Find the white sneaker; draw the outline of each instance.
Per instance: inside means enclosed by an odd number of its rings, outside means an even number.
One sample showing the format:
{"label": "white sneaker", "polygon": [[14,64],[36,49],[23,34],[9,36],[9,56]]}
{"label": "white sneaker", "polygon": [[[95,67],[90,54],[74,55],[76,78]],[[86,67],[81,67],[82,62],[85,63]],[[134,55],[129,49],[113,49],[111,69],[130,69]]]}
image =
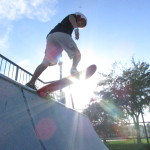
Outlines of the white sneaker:
{"label": "white sneaker", "polygon": [[28,83],[25,85],[35,90],[37,90],[36,86],[33,84]]}
{"label": "white sneaker", "polygon": [[75,74],[79,73],[76,68],[71,68],[70,72],[71,74]]}

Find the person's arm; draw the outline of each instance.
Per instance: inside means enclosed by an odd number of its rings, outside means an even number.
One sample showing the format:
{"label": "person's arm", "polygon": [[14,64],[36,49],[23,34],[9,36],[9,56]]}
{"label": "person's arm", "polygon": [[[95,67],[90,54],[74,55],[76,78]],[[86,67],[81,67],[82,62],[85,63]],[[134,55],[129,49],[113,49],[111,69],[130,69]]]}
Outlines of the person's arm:
{"label": "person's arm", "polygon": [[78,40],[79,38],[79,31],[75,17],[72,15],[69,16],[69,21],[70,21],[74,29],[75,33],[75,39]]}

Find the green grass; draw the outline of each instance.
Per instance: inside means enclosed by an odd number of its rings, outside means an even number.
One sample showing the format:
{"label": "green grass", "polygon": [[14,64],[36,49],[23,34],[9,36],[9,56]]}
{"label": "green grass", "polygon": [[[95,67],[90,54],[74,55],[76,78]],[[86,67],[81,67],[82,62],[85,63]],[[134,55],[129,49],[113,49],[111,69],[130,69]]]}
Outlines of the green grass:
{"label": "green grass", "polygon": [[109,149],[110,150],[150,150],[150,148],[147,143],[147,140],[145,139],[142,140],[142,144],[138,145],[140,144],[137,144],[136,139],[130,139],[126,140],[121,140],[107,141],[107,142],[106,144]]}

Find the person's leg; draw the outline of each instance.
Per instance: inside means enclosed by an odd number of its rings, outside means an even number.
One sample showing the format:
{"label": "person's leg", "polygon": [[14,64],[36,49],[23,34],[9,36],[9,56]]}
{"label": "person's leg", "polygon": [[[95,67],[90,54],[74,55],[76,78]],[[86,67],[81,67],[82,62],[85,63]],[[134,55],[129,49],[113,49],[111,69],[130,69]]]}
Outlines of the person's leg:
{"label": "person's leg", "polygon": [[57,41],[66,52],[68,55],[70,59],[74,59],[72,61],[72,66],[70,72],[72,74],[79,72],[77,71],[77,67],[81,59],[81,54],[76,44],[70,35],[69,35],[65,33],[55,33],[55,34]]}
{"label": "person's leg", "polygon": [[81,59],[81,55],[79,51],[75,53],[77,54],[75,55],[74,56],[72,61],[72,65],[70,73],[73,74],[78,72],[77,69],[77,67]]}
{"label": "person's leg", "polygon": [[42,73],[48,66],[56,65],[58,60],[57,59],[57,55],[59,55],[60,51],[59,52],[59,47],[53,44],[53,42],[52,35],[49,35],[47,39],[45,54],[43,61],[36,69],[31,79],[26,85],[34,89],[36,89],[35,84],[35,83],[38,78]]}
{"label": "person's leg", "polygon": [[35,85],[35,83],[37,79],[41,74],[48,66],[48,64],[41,63],[36,69],[31,79],[28,83],[28,84],[33,85]]}

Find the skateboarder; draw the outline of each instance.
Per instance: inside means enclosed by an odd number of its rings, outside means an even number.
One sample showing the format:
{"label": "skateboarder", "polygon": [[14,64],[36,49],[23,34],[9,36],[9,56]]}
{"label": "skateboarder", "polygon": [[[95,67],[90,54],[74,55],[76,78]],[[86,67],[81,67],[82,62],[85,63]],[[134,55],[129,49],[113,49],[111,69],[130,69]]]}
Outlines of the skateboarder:
{"label": "skateboarder", "polygon": [[47,36],[47,40],[45,54],[44,58],[42,62],[36,69],[31,79],[26,85],[30,87],[31,88],[36,89],[35,84],[36,80],[47,67],[50,66],[56,65],[59,60],[59,56],[60,57],[63,50],[65,50],[68,55],[71,60],[72,58],[72,66],[70,72],[72,74],[77,73],[77,66],[81,58],[81,54],[76,44],[72,38],[71,36],[74,29],[75,37],[75,39],[78,40],[79,38],[79,28],[83,28],[86,26],[87,22],[86,16],[81,13],[77,12],[78,13],[71,14],[67,16],[51,30]]}

